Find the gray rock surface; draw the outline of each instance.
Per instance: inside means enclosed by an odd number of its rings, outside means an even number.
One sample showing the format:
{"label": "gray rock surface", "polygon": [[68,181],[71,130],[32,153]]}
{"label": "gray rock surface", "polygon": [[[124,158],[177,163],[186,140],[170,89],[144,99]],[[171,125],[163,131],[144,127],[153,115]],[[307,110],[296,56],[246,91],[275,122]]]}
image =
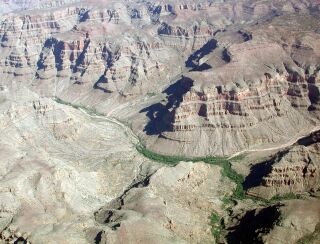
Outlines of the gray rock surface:
{"label": "gray rock surface", "polygon": [[[252,232],[243,232],[247,237],[267,243],[304,240],[318,241],[319,144],[294,144],[298,139],[319,127],[320,1],[304,0],[265,1],[249,0],[197,0],[158,1],[122,0],[72,0],[46,1],[0,0],[0,243],[212,243],[219,242],[238,243],[232,237],[243,230],[241,225],[247,212],[252,222]],[[257,184],[254,194],[266,198],[290,192],[301,193],[305,198],[287,201],[279,200],[279,204],[242,196],[241,175],[249,177],[251,168],[262,162],[261,155],[273,158],[286,147],[289,151],[275,160],[271,171],[262,176],[266,185]],[[182,159],[174,166],[165,164],[166,157],[152,154],[148,149],[166,155],[203,156],[240,156],[250,154],[246,159],[231,158],[232,165],[226,158],[216,158],[208,164]],[[278,171],[285,164],[298,170],[289,174]],[[265,211],[274,217],[264,223],[260,218]],[[283,182],[299,182],[289,187],[277,184],[279,176]],[[147,147],[145,154],[136,148],[141,143]]]}

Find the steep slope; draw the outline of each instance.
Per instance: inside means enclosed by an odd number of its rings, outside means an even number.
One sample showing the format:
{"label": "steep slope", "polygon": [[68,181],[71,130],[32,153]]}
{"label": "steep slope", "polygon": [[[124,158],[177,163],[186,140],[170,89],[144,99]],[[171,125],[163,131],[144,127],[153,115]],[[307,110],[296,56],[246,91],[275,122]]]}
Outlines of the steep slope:
{"label": "steep slope", "polygon": [[[307,239],[316,242],[319,235],[319,162],[319,137],[317,132],[300,140],[293,146],[295,140],[319,127],[320,37],[320,2],[312,0],[263,1],[259,0],[148,0],[69,0],[48,1],[0,0],[0,243],[169,243],[262,242],[267,243],[303,241]],[[284,201],[288,192],[290,197],[299,199]],[[270,155],[266,162],[259,156]]]}
{"label": "steep slope", "polygon": [[319,178],[320,170],[319,159],[320,153],[319,146],[320,132],[317,131],[304,138],[299,140],[296,144],[291,147],[280,152],[271,159],[260,164],[265,166],[259,168],[264,169],[254,173],[252,172],[248,179],[253,178],[247,182],[249,188],[248,193],[252,195],[262,196],[260,197],[270,198],[276,195],[282,195],[290,193],[313,192],[319,191],[320,187],[320,176]]}
{"label": "steep slope", "polygon": [[[176,153],[196,156],[205,155],[228,155],[251,148],[261,148],[274,143],[283,143],[290,138],[307,127],[315,127],[319,122],[319,77],[320,45],[318,32],[319,22],[316,18],[303,15],[299,17],[290,15],[275,18],[271,23],[251,26],[241,33],[248,33],[248,37],[241,40],[235,38],[240,32],[232,34],[237,43],[225,46],[224,39],[224,33],[216,36],[216,48],[201,58],[216,66],[207,65],[207,70],[197,71],[191,70],[183,80],[189,80],[190,86],[185,90],[185,82],[177,81],[175,89],[185,92],[181,94],[169,93],[165,112],[158,113],[154,119],[168,125],[164,129],[154,133],[145,127],[146,134],[160,136],[155,140],[151,138],[147,144],[151,149],[164,154],[171,154]],[[220,52],[222,62],[218,63],[212,59]],[[289,24],[284,27],[283,22]],[[152,119],[148,124],[152,125]]]}

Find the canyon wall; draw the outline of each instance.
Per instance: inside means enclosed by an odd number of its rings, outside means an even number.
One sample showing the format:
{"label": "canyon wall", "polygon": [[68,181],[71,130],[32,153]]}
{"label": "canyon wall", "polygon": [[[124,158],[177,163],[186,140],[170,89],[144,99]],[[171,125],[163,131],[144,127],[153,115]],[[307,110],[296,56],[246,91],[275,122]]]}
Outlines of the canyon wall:
{"label": "canyon wall", "polygon": [[275,155],[272,159],[268,161],[265,172],[260,179],[258,186],[253,187],[248,189],[248,193],[255,196],[270,198],[277,195],[284,195],[290,193],[296,194],[306,192],[317,192],[320,188],[320,167],[319,163],[320,151],[320,132],[316,131],[308,136],[301,139],[293,146]]}
{"label": "canyon wall", "polygon": [[[201,67],[205,64],[209,67],[204,70],[192,70],[176,83],[183,90],[183,83],[190,82],[191,84],[183,94],[167,94],[167,104],[163,103],[166,111],[152,120],[159,121],[168,126],[159,132],[161,136],[156,140],[150,142],[150,148],[161,153],[173,153],[173,148],[181,154],[202,155],[230,155],[239,151],[254,148],[264,147],[273,143],[284,143],[287,139],[308,128],[316,127],[319,122],[320,89],[320,71],[319,34],[310,30],[303,34],[299,33],[294,29],[297,25],[282,26],[277,18],[268,25],[254,26],[242,32],[233,34],[236,43],[226,46],[224,41],[226,33],[215,34],[216,46],[201,58],[202,62]],[[239,41],[235,36],[243,36],[244,32],[247,37]],[[320,24],[311,18],[309,22],[315,24],[314,28]],[[219,63],[215,60],[220,53],[221,60]],[[146,130],[147,134],[153,135],[150,131]],[[288,22],[292,17],[287,17]]]}

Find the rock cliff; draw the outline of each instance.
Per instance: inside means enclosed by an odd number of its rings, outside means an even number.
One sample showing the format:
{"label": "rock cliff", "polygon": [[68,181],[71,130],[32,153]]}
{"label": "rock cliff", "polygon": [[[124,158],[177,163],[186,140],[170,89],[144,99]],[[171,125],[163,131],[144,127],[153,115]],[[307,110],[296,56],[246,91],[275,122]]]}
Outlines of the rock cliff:
{"label": "rock cliff", "polygon": [[[260,147],[273,143],[282,143],[307,126],[315,126],[319,121],[319,94],[320,70],[319,63],[320,59],[319,46],[319,34],[310,30],[303,35],[294,28],[303,28],[302,26],[290,25],[285,27],[280,24],[280,19],[289,21],[293,16],[275,18],[269,25],[254,26],[245,31],[234,33],[234,38],[237,42],[226,47],[224,41],[227,34],[221,33],[216,36],[216,46],[209,52],[199,59],[200,67],[206,66],[205,70],[197,70],[193,69],[182,79],[191,81],[189,88],[184,90],[183,83],[179,81],[176,84],[176,90],[180,89],[185,91],[183,95],[174,93],[167,95],[166,113],[161,113],[153,119],[167,124],[166,128],[159,132],[160,136],[157,140],[150,142],[150,148],[162,153],[173,153],[173,149],[180,154],[203,155],[230,155],[236,152],[254,147]],[[308,23],[316,24],[312,28],[316,28],[319,24],[316,19],[310,18]],[[221,60],[218,64],[216,56],[220,54]],[[236,39],[236,36],[243,36],[242,40]],[[147,134],[157,134],[147,130]],[[302,55],[302,50],[309,50]]]}
{"label": "rock cliff", "polygon": [[276,195],[284,195],[290,193],[317,192],[320,188],[320,170],[319,159],[320,155],[319,152],[320,132],[316,131],[308,136],[301,139],[294,145],[290,148],[278,153],[274,158],[265,163],[265,172],[260,179],[258,185],[249,189],[247,193],[254,195],[262,196],[268,198],[270,198]]}
{"label": "rock cliff", "polygon": [[[260,1],[256,0],[125,0],[0,0],[0,243],[193,243],[238,242],[292,243],[304,238],[317,241],[319,230],[319,200],[315,197],[319,194],[320,44],[320,2],[313,0]],[[243,185],[250,195],[267,198],[286,193],[302,194],[301,199],[286,201],[262,200],[245,195],[240,174],[247,175]],[[316,127],[318,132],[296,141],[302,135],[310,134]],[[264,155],[271,155],[267,161],[260,159]],[[239,156],[222,158],[216,156]],[[289,232],[290,238],[283,234]]]}

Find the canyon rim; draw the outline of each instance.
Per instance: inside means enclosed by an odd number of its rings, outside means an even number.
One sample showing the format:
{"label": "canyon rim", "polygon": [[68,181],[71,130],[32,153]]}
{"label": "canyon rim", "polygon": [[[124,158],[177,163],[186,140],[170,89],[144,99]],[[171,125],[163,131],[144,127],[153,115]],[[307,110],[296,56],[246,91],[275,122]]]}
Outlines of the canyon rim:
{"label": "canyon rim", "polygon": [[0,243],[193,243],[320,243],[320,0],[93,0],[0,0]]}

